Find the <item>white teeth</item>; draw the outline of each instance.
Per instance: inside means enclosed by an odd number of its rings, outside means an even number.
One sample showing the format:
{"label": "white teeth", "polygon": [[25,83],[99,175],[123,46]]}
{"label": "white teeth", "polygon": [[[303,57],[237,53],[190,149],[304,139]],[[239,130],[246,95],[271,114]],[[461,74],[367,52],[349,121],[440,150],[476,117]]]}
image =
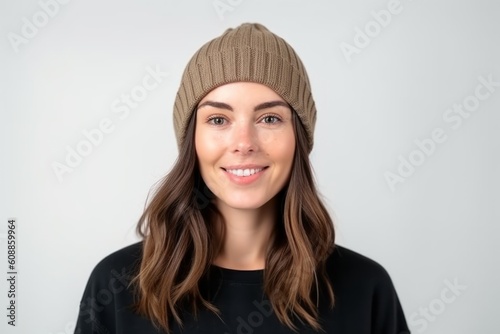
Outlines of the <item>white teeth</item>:
{"label": "white teeth", "polygon": [[262,168],[258,168],[260,169],[232,169],[234,170],[227,169],[227,172],[237,176],[249,176],[259,172],[262,171]]}

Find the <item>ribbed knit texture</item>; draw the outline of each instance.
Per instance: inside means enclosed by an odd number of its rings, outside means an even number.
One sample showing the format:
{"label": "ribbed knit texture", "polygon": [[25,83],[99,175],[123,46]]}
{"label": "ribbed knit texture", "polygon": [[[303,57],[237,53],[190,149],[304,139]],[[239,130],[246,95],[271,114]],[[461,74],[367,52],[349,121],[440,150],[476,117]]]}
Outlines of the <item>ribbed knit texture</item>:
{"label": "ribbed knit texture", "polygon": [[215,88],[227,83],[243,81],[261,83],[271,88],[287,102],[295,110],[307,132],[309,152],[312,150],[314,129],[316,120],[316,110],[307,74],[301,61],[293,49],[285,40],[269,31],[266,27],[260,24],[245,23],[234,29],[228,29],[220,36],[204,44],[192,57],[183,73],[182,80],[175,100],[173,116],[175,133],[179,149],[185,137],[186,128],[190,118],[196,107],[205,95]]}

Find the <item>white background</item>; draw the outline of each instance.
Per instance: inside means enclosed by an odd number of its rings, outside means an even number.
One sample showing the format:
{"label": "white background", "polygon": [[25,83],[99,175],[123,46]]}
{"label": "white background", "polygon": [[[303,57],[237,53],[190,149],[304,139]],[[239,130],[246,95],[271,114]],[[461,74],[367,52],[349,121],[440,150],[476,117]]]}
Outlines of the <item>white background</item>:
{"label": "white background", "polygon": [[[385,28],[377,25],[372,13],[387,9],[389,1],[228,1],[77,1],[60,4],[55,14],[43,23],[42,5],[35,0],[1,1],[0,150],[1,157],[0,230],[2,272],[7,272],[6,247],[7,220],[13,216],[18,221],[18,270],[17,328],[6,325],[7,283],[3,278],[0,284],[1,333],[71,333],[76,319],[80,299],[91,269],[106,255],[137,240],[134,229],[152,185],[167,173],[177,154],[172,122],[172,106],[182,71],[191,55],[206,41],[243,22],[259,22],[287,40],[300,55],[309,73],[318,110],[314,149],[311,155],[319,187],[335,220],[338,242],[377,261],[389,270],[413,333],[499,333],[498,314],[500,268],[498,259],[499,211],[500,87],[496,87],[456,129],[442,118],[453,105],[472,101],[480,76],[500,83],[500,5],[497,1],[403,0]],[[59,180],[52,166],[56,162],[64,164],[68,151],[87,139],[81,131],[94,129],[107,117],[115,125],[80,163]],[[170,74],[124,119],[112,111],[112,103],[141,84],[149,66]],[[409,176],[391,189],[384,173],[396,173],[401,159],[418,158],[416,140],[428,139],[435,128],[441,128],[446,136]],[[370,29],[370,42],[348,58],[341,50],[342,42],[355,46],[357,29]],[[26,21],[40,25],[28,39]],[[463,286],[458,292],[447,291],[446,281]],[[216,4],[230,6],[217,14]],[[25,38],[21,44],[12,43],[12,37]],[[420,313],[430,307],[428,319]],[[448,302],[441,300],[443,290]]]}

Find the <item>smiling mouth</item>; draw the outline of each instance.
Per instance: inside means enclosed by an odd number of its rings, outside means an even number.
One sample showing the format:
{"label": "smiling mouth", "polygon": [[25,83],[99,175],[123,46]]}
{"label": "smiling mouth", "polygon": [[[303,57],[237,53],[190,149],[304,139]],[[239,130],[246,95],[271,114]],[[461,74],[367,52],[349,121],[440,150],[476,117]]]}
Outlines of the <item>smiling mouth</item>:
{"label": "smiling mouth", "polygon": [[262,171],[269,167],[265,166],[267,167],[257,168],[237,169],[230,169],[222,168],[223,170],[236,176],[243,177],[245,177],[250,176]]}

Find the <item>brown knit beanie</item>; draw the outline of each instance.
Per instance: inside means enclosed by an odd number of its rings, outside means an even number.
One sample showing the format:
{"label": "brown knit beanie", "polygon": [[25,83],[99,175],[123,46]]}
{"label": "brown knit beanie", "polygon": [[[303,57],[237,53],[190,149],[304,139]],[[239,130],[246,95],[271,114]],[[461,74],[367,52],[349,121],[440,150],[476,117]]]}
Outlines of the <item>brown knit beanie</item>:
{"label": "brown knit beanie", "polygon": [[266,27],[260,24],[245,23],[234,29],[228,29],[220,36],[206,43],[194,54],[184,71],[175,102],[173,115],[174,129],[179,149],[184,140],[188,122],[196,107],[206,94],[215,88],[228,83],[241,81],[261,83],[271,88],[279,95],[295,110],[307,132],[309,153],[313,146],[313,136],[316,119],[316,110],[307,73],[300,59],[293,49],[285,40],[269,31]]}

